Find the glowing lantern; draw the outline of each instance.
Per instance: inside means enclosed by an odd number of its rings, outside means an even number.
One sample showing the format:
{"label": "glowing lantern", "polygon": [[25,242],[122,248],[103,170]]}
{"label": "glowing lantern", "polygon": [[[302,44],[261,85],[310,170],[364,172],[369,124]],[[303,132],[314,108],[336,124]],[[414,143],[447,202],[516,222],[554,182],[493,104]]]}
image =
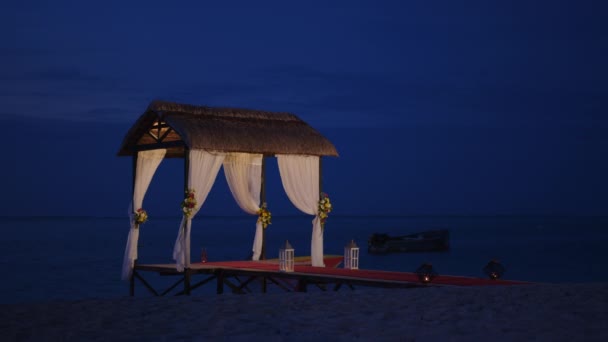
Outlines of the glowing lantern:
{"label": "glowing lantern", "polygon": [[428,283],[432,281],[437,275],[437,274],[433,268],[431,263],[424,263],[416,270],[416,274],[417,274],[420,281],[420,282],[424,283]]}
{"label": "glowing lantern", "polygon": [[352,269],[354,270],[359,268],[359,249],[356,243],[352,240],[344,247],[344,269]]}
{"label": "glowing lantern", "polygon": [[286,240],[284,245],[279,249],[279,271],[284,272],[294,272],[294,250],[287,240]]}
{"label": "glowing lantern", "polygon": [[500,264],[497,260],[492,260],[483,268],[483,272],[492,280],[496,280],[500,278],[501,278],[505,271],[505,270],[504,266]]}

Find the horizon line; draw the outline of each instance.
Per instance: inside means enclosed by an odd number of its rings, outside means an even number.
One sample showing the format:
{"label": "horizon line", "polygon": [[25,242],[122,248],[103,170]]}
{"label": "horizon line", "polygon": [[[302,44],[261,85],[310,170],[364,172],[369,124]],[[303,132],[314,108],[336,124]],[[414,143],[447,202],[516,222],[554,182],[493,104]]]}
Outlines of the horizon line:
{"label": "horizon line", "polygon": [[[329,217],[346,218],[367,218],[371,217],[384,218],[497,218],[501,217],[508,218],[546,218],[550,217],[557,218],[608,218],[608,215],[561,214],[400,214],[342,214],[340,215],[332,215]],[[0,219],[16,219],[20,218],[43,219],[76,218],[81,219],[125,219],[129,217],[125,215],[118,216],[74,215],[0,215]],[[207,218],[250,218],[257,215],[243,215],[201,215],[194,217]],[[296,215],[273,215],[273,217],[288,218],[301,218],[312,217],[312,215],[302,214]],[[154,217],[161,219],[182,218],[182,215],[162,215]]]}

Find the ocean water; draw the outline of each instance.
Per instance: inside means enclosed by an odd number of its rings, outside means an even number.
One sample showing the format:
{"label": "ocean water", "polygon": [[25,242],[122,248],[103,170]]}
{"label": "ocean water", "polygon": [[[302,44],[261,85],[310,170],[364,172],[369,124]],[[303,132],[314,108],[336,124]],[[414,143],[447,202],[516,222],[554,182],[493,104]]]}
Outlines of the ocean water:
{"label": "ocean water", "polygon": [[[490,259],[498,259],[506,268],[505,279],[558,283],[573,282],[608,282],[608,217],[583,218],[579,217],[334,217],[329,219],[325,229],[325,254],[342,254],[344,245],[353,238],[361,248],[360,268],[413,272],[422,262],[431,262],[439,274],[461,275],[484,277],[481,269]],[[0,218],[0,264],[4,273],[0,286],[0,303],[24,302],[57,299],[109,298],[128,296],[129,284],[120,280],[123,255],[129,226],[127,218]],[[192,257],[195,262],[202,248],[206,248],[209,261],[244,260],[250,253],[255,225],[255,217],[198,217],[193,221],[192,244]],[[371,255],[367,253],[367,239],[374,232],[400,235],[436,228],[450,229],[450,251],[435,253],[400,253],[384,255]],[[139,262],[144,263],[172,263],[171,256],[180,221],[179,217],[153,218],[141,227],[139,246]],[[267,231],[267,258],[277,258],[279,247],[287,238],[294,247],[296,255],[310,255],[311,218],[306,216],[274,217]],[[137,287],[137,295],[148,295],[143,288]],[[214,293],[211,285],[208,294]]]}

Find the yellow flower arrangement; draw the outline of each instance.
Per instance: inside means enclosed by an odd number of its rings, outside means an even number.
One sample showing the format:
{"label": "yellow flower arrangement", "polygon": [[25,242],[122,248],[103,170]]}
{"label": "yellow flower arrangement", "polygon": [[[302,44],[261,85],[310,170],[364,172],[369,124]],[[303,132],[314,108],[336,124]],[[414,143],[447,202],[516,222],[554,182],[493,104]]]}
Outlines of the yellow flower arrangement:
{"label": "yellow flower arrangement", "polygon": [[267,226],[271,224],[271,219],[272,217],[270,212],[267,208],[267,207],[266,203],[263,203],[261,207],[257,212],[259,216],[257,222],[261,222],[264,229],[266,229]]}
{"label": "yellow flower arrangement", "polygon": [[134,214],[135,223],[138,225],[142,224],[146,222],[148,218],[147,212],[142,208],[139,208]]}
{"label": "yellow flower arrangement", "polygon": [[195,190],[193,189],[189,189],[185,191],[186,195],[183,201],[181,205],[184,216],[189,217],[187,218],[191,217],[193,211],[196,207],[197,203],[195,196]]}
{"label": "yellow flower arrangement", "polygon": [[321,225],[322,223],[323,225],[328,217],[328,215],[332,210],[333,208],[328,195],[325,193],[321,193],[321,199],[319,200],[318,207],[318,211],[319,211],[318,215],[321,221]]}

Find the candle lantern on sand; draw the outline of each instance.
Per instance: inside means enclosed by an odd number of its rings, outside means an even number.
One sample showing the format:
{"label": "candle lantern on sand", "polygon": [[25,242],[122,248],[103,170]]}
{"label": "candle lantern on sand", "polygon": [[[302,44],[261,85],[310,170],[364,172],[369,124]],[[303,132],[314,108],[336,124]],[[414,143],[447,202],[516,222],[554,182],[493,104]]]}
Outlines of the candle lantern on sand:
{"label": "candle lantern on sand", "polygon": [[286,240],[284,245],[279,249],[279,271],[284,272],[294,272],[294,250],[290,243]]}
{"label": "candle lantern on sand", "polygon": [[344,250],[344,269],[359,269],[359,249],[353,238],[345,247]]}
{"label": "candle lantern on sand", "polygon": [[483,268],[483,272],[492,280],[496,280],[500,278],[501,278],[505,271],[505,267],[496,260],[492,260]]}
{"label": "candle lantern on sand", "polygon": [[424,263],[415,271],[421,283],[428,283],[432,281],[437,275],[431,263]]}

